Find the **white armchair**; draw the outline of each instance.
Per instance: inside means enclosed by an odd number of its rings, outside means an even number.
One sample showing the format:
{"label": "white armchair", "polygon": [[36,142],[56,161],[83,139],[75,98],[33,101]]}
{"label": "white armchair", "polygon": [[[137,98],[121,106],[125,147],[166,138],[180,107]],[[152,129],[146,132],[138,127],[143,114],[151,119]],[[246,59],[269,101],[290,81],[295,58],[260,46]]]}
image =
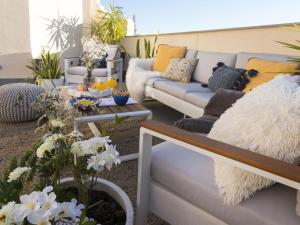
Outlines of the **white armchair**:
{"label": "white armchair", "polygon": [[[107,68],[96,68],[92,70],[92,79],[99,78],[97,79],[105,81],[107,78],[111,78],[118,79],[120,83],[121,82],[123,81],[122,76],[123,78],[123,59],[121,58],[121,54],[119,50],[118,46],[109,46],[107,50],[108,55],[106,59],[107,64]],[[65,67],[65,76],[66,84],[75,83],[84,83],[84,80],[87,79],[88,71],[86,67],[82,66],[79,65],[79,57],[72,57],[70,58],[66,58],[64,63]]]}

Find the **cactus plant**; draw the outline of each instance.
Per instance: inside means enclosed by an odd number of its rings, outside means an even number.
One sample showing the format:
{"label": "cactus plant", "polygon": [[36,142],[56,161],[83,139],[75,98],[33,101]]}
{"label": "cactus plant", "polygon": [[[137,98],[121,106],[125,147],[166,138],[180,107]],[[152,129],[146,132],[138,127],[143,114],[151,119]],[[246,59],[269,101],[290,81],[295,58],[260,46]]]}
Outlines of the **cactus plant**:
{"label": "cactus plant", "polygon": [[[151,44],[150,40],[146,38],[144,38],[144,46],[145,58],[151,58],[155,56],[156,45],[158,37],[158,33],[155,37],[153,44],[153,47]],[[136,57],[141,58],[140,45],[140,43],[141,39],[139,39],[141,38],[137,39],[136,46]]]}

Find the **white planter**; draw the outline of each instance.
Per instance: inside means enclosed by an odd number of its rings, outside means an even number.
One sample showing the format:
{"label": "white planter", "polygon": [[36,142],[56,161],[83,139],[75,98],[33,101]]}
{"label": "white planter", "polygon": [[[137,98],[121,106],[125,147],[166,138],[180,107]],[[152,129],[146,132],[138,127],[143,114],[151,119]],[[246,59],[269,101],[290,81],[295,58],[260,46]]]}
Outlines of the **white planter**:
{"label": "white planter", "polygon": [[[97,180],[97,184],[94,186],[93,190],[96,191],[100,191],[105,192],[111,196],[116,202],[118,202],[125,212],[126,214],[126,221],[125,225],[133,225],[133,219],[134,221],[133,214],[133,209],[132,204],[129,198],[125,192],[119,187],[113,183],[107,180],[98,178]],[[74,178],[70,177],[62,180],[61,179],[61,184],[64,188],[75,187],[76,187],[76,182],[72,179]]]}
{"label": "white planter", "polygon": [[58,79],[41,79],[40,83],[43,88],[47,91],[49,91],[57,88],[64,85],[64,77],[62,77]]}

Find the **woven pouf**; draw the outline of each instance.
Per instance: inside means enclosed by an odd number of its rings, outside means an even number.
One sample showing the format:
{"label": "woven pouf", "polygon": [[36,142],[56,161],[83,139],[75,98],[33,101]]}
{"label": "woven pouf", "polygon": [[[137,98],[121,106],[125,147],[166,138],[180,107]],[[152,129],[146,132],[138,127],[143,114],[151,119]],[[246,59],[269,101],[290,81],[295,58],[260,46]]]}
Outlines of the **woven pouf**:
{"label": "woven pouf", "polygon": [[40,115],[32,108],[31,104],[37,97],[39,95],[44,92],[44,88],[33,84],[25,83],[14,83],[0,86],[0,122],[21,122],[30,121],[36,119]]}

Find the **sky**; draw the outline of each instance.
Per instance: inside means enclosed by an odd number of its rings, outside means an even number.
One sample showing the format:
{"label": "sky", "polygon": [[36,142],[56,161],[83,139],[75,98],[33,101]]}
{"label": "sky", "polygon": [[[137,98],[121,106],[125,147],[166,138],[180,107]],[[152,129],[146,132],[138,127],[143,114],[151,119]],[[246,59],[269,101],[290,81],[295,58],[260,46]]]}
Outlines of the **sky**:
{"label": "sky", "polygon": [[[138,34],[167,33],[206,30],[213,29],[239,27],[249,26],[300,22],[300,0],[183,0],[114,0],[116,6],[123,7],[124,15],[131,17],[135,13]],[[113,0],[100,0],[104,6],[108,6]]]}

